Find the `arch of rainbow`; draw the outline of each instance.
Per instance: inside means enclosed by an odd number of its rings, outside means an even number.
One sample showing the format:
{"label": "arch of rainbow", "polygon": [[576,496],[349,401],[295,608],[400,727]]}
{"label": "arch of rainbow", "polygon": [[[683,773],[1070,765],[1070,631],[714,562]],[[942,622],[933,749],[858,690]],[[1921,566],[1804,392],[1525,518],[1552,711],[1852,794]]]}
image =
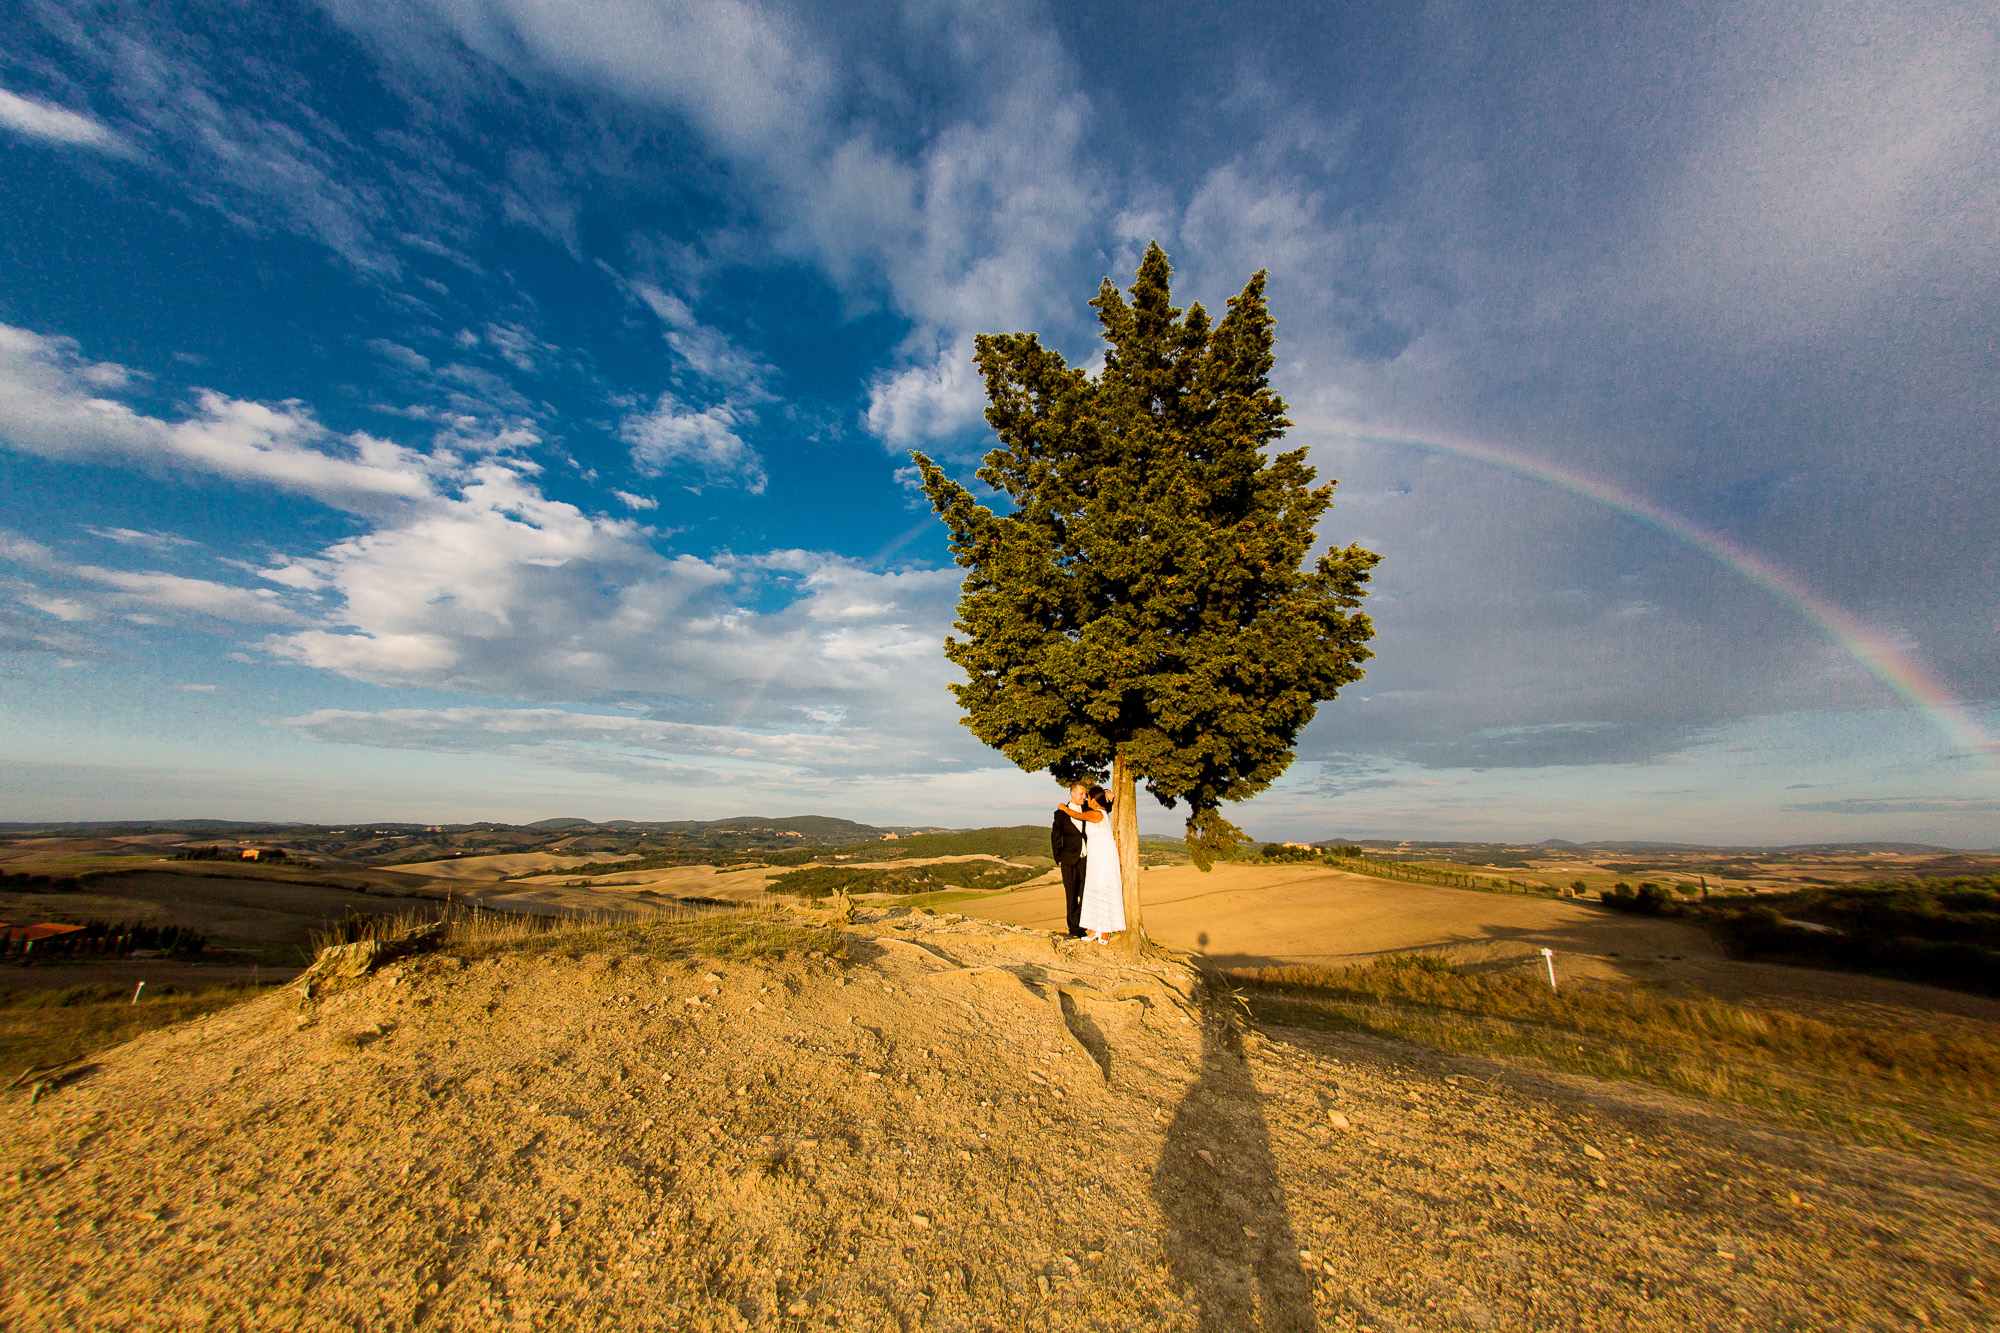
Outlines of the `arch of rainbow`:
{"label": "arch of rainbow", "polygon": [[1989,776],[2000,785],[2000,745],[1987,736],[1952,690],[1907,649],[1808,588],[1791,573],[1717,533],[1600,480],[1554,465],[1525,459],[1486,444],[1443,436],[1390,433],[1344,422],[1295,416],[1296,433],[1425,451],[1486,464],[1607,506],[1702,552],[1788,606],[1841,646],[1894,694],[1926,716],[1953,745],[1985,760]]}
{"label": "arch of rainbow", "polygon": [[[1811,590],[1789,572],[1720,535],[1605,482],[1562,467],[1525,459],[1488,445],[1437,435],[1421,436],[1383,432],[1347,423],[1294,415],[1294,429],[1301,433],[1436,453],[1489,465],[1607,506],[1700,551],[1797,612],[1843,648],[1898,697],[1926,716],[1953,745],[1986,762],[1989,776],[2000,785],[2000,744],[1988,738],[1953,692],[1908,650]],[[738,724],[765,692],[780,669],[804,647],[796,642],[789,652],[772,654],[765,673],[735,711],[733,722]],[[927,517],[886,545],[876,558],[881,559],[929,526]]]}

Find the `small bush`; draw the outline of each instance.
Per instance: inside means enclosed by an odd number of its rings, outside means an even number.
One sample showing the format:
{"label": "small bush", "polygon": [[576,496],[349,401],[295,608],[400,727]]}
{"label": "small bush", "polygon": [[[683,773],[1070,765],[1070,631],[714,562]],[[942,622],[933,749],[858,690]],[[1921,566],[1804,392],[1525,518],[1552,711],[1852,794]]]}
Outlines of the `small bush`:
{"label": "small bush", "polygon": [[1659,916],[1671,916],[1680,914],[1681,906],[1679,898],[1672,891],[1654,883],[1642,882],[1635,891],[1629,883],[1620,882],[1611,890],[1600,891],[1600,902],[1616,910],[1640,915]]}
{"label": "small bush", "polygon": [[1380,970],[1417,972],[1435,975],[1454,975],[1456,970],[1445,957],[1433,954],[1412,953],[1408,954],[1392,954],[1374,960],[1370,965],[1372,969]]}
{"label": "small bush", "polygon": [[1319,849],[1294,847],[1282,844],[1265,843],[1261,846],[1256,855],[1256,860],[1269,864],[1282,864],[1315,862],[1325,859]]}

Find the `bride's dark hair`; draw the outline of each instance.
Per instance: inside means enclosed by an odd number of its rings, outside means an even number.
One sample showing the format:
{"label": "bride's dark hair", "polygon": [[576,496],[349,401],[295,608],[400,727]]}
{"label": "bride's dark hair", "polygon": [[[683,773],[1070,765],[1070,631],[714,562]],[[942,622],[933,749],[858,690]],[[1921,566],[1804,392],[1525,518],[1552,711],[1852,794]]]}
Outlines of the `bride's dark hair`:
{"label": "bride's dark hair", "polygon": [[1101,786],[1091,786],[1086,792],[1086,800],[1100,803],[1107,812],[1110,808],[1112,803],[1105,788]]}

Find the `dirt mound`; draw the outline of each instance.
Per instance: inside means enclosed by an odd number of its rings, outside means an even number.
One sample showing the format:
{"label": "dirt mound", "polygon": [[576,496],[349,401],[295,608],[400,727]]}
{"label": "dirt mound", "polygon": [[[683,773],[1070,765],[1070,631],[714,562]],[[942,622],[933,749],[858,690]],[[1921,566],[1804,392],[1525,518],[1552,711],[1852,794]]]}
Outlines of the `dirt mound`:
{"label": "dirt mound", "polygon": [[1888,1158],[1782,1141],[1692,1107],[1359,1037],[1245,1033],[1232,1002],[1176,961],[1134,964],[1105,949],[961,917],[866,911],[828,931],[745,914],[550,936],[536,951],[408,959],[308,1003],[294,990],[134,1042],[8,1106],[0,1124],[0,1218],[11,1252],[0,1278],[0,1322],[9,1328],[1039,1329],[1903,1327],[1917,1310],[1935,1326],[1970,1326],[1991,1312],[1977,1278],[1996,1234],[1991,1184]]}

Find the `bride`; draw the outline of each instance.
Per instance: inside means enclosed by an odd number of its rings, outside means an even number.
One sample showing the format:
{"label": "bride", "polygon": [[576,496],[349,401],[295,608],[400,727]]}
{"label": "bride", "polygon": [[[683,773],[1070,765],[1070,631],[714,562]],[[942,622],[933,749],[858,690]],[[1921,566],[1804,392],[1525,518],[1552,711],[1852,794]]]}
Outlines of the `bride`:
{"label": "bride", "polygon": [[1108,943],[1107,935],[1125,930],[1121,868],[1108,814],[1111,807],[1110,797],[1102,786],[1091,786],[1080,809],[1065,803],[1059,809],[1085,824],[1086,864],[1079,923],[1092,943]]}

